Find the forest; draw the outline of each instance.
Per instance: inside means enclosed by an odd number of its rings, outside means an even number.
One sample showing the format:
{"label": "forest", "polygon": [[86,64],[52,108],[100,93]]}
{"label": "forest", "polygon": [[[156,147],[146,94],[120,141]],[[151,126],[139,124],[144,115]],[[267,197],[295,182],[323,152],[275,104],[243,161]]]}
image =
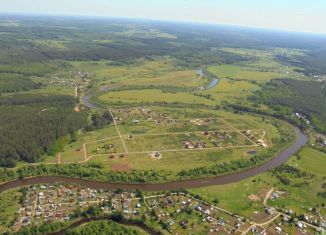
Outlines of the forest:
{"label": "forest", "polygon": [[43,85],[40,83],[36,83],[32,81],[32,80],[28,78],[24,78],[23,76],[16,74],[7,74],[4,73],[0,74],[0,95],[3,93],[9,93],[23,91],[27,91],[40,88]]}
{"label": "forest", "polygon": [[259,91],[257,96],[255,100],[266,104],[272,106],[276,110],[280,110],[279,106],[284,106],[290,108],[293,112],[297,112],[304,115],[308,117],[317,130],[323,133],[326,133],[326,82],[304,81],[288,79],[275,79],[277,80],[272,80],[265,85],[263,87],[262,91]]}
{"label": "forest", "polygon": [[[262,50],[268,50],[274,47],[297,48],[310,51],[305,56],[287,58],[287,62],[292,64],[296,61],[302,61],[310,70],[318,72],[324,71],[325,55],[319,48],[326,48],[323,38],[312,35],[307,38],[305,34],[295,33],[284,33],[280,34],[277,32],[216,25],[210,25],[161,22],[157,21],[145,22],[135,20],[67,17],[31,17],[15,16],[15,20],[19,21],[18,25],[11,27],[0,25],[1,36],[0,41],[0,72],[31,74],[41,75],[55,70],[62,61],[70,61],[79,60],[84,61],[105,59],[125,63],[133,59],[149,56],[162,56],[169,55],[182,60],[184,65],[193,66],[221,63],[232,63],[256,59],[252,56],[244,55],[219,50],[220,47],[244,48]],[[7,20],[6,16],[0,16],[0,20]],[[187,58],[193,57],[191,61]],[[28,65],[33,62],[33,66]]]}
{"label": "forest", "polygon": [[1,124],[0,149],[0,165],[5,166],[15,166],[15,161],[38,162],[43,154],[49,154],[53,145],[58,138],[65,136],[73,136],[76,131],[87,126],[87,114],[83,112],[74,112],[73,110],[76,101],[73,97],[56,95],[15,95],[8,97],[0,97],[0,120]]}
{"label": "forest", "polygon": [[[66,235],[85,235],[94,234],[121,235],[135,235],[146,234],[145,232],[141,232],[141,230],[137,230],[131,227],[126,226],[118,224],[118,223],[110,221],[106,221],[102,220],[104,221],[97,221],[91,222],[84,226],[78,227],[78,228],[67,231]],[[96,231],[98,232],[93,232]]]}

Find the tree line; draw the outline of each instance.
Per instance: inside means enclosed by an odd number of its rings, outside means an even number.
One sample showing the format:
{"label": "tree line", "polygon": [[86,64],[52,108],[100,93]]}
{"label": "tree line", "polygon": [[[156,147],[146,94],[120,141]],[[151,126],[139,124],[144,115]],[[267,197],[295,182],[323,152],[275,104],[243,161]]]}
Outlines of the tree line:
{"label": "tree line", "polygon": [[87,126],[87,114],[84,112],[74,112],[73,109],[76,102],[74,98],[69,96],[53,95],[29,95],[16,95],[9,97],[0,97],[0,120],[1,124],[0,147],[0,166],[15,166],[15,161],[24,161],[32,163],[41,160],[41,156],[45,154],[50,154],[52,147],[56,140],[64,136],[72,136],[78,130]]}

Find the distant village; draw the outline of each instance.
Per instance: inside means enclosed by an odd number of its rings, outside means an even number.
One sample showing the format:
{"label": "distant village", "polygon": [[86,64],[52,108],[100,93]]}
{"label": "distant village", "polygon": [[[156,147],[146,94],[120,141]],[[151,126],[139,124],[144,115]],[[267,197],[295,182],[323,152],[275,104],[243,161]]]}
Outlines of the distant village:
{"label": "distant village", "polygon": [[[44,223],[59,222],[65,222],[77,219],[72,216],[76,209],[85,210],[91,206],[98,206],[104,214],[109,215],[115,212],[121,212],[126,220],[140,220],[145,216],[162,228],[173,234],[200,234],[198,233],[217,234],[287,234],[287,226],[290,222],[295,225],[295,229],[303,234],[312,234],[326,225],[326,221],[321,217],[315,214],[303,215],[302,220],[296,219],[292,223],[294,212],[290,209],[283,212],[279,212],[274,208],[266,205],[263,210],[257,218],[268,222],[255,222],[213,205],[191,195],[181,192],[158,195],[140,196],[136,192],[124,192],[120,190],[115,191],[99,190],[81,187],[76,185],[62,185],[40,185],[27,187],[21,189],[22,197],[20,206],[17,212],[17,219],[12,228],[15,232],[26,226],[33,225],[40,225]],[[276,191],[267,196],[269,200],[277,200],[285,194],[285,192]],[[252,201],[260,201],[260,197],[256,195],[250,195],[248,198]]]}

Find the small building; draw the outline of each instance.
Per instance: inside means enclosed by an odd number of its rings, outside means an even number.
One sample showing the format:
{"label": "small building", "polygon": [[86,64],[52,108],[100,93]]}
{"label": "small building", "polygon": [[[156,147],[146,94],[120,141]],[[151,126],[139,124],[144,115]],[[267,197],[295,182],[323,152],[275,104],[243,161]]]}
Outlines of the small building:
{"label": "small building", "polygon": [[283,230],[279,227],[275,227],[275,231],[276,229],[277,233],[281,233],[282,231]]}
{"label": "small building", "polygon": [[139,120],[133,120],[134,125],[135,124],[139,124]]}
{"label": "small building", "polygon": [[184,148],[187,149],[194,149],[195,148],[193,144],[189,141],[183,141]]}

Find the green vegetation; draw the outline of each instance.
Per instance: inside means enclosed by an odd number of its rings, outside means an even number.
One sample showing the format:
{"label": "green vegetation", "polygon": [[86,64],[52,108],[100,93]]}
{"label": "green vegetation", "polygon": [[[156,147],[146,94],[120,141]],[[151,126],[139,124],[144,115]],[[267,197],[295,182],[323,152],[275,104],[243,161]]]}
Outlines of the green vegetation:
{"label": "green vegetation", "polygon": [[72,164],[48,165],[26,166],[22,166],[15,170],[1,169],[0,173],[1,173],[0,179],[2,183],[3,182],[12,180],[20,178],[22,179],[26,177],[34,176],[53,175],[73,177],[80,178],[84,178],[108,182],[121,182],[128,183],[132,182],[136,183],[153,182],[159,182],[166,181],[171,174],[169,171],[158,171],[148,170],[125,172],[119,172],[109,171],[101,164],[90,163],[85,165],[79,164]]}
{"label": "green vegetation", "polygon": [[36,83],[34,82],[30,79],[24,79],[22,75],[1,73],[3,74],[0,74],[0,95],[3,93],[7,93],[23,91],[27,91],[40,88],[43,85],[40,83]]}
{"label": "green vegetation", "polygon": [[3,233],[9,229],[13,224],[16,219],[16,210],[19,204],[20,198],[21,196],[19,191],[17,190],[10,190],[0,195],[0,233]]}
{"label": "green vegetation", "polygon": [[[309,118],[316,127],[318,131],[326,133],[326,84],[323,82],[307,81],[303,81],[284,79],[279,79],[277,80],[273,80],[268,83],[264,86],[262,91],[258,93],[257,100],[262,102],[273,107],[273,109],[282,115],[286,115],[291,116],[293,112],[297,112],[304,115]],[[284,108],[284,106],[290,108],[292,112],[290,112]]]}
{"label": "green vegetation", "polygon": [[96,221],[88,223],[84,226],[76,228],[77,229],[68,230],[66,234],[69,235],[81,235],[98,234],[117,235],[139,235],[148,234],[143,231],[137,228],[129,226],[121,225],[115,222],[109,221]]}
{"label": "green vegetation", "polygon": [[[297,34],[253,31],[217,26],[206,26],[156,22],[150,23],[116,19],[91,19],[18,16],[8,21],[8,16],[0,16],[0,120],[1,124],[0,151],[0,166],[14,169],[0,168],[0,182],[32,176],[57,175],[91,179],[109,182],[141,183],[158,182],[227,174],[257,166],[271,159],[292,142],[294,137],[293,130],[280,118],[296,123],[301,127],[314,131],[326,133],[325,40],[314,36],[308,37]],[[234,184],[191,190],[191,192],[234,212],[252,217],[255,211],[263,212],[263,203],[250,201],[247,197],[256,193],[263,201],[263,195],[272,187],[286,191],[286,197],[267,202],[281,209],[294,208],[297,214],[306,212],[309,207],[318,208],[324,215],[325,185],[324,153],[306,147],[284,165],[264,174]],[[70,231],[69,234],[88,234],[93,231],[139,234],[135,229],[121,226],[111,222],[98,221]],[[0,228],[4,231],[9,227],[14,215],[12,208],[19,195],[15,193],[11,202],[7,193],[1,196]],[[17,234],[39,234],[62,229],[67,224],[59,223],[33,228],[28,228]]]}
{"label": "green vegetation", "polygon": [[65,96],[39,95],[15,95],[11,97],[0,97],[0,120],[2,124],[2,130],[0,150],[0,164],[3,166],[14,166],[16,160],[21,160],[29,162],[35,162],[41,160],[41,155],[45,153],[49,154],[54,152],[57,147],[54,143],[61,137],[69,135],[70,137],[79,129],[86,125],[86,115],[82,112],[78,113],[73,111],[75,104],[73,97]]}
{"label": "green vegetation", "polygon": [[110,94],[104,95],[99,97],[100,100],[106,102],[108,101],[108,104],[116,104],[123,103],[132,104],[136,104],[157,103],[155,104],[164,103],[175,103],[198,104],[207,104],[214,105],[214,102],[201,97],[195,96],[191,94],[187,93],[179,92],[175,94],[170,92],[163,92],[159,90],[151,89],[146,90],[137,90],[119,91],[115,91],[108,93]]}
{"label": "green vegetation", "polygon": [[[321,214],[326,215],[326,209],[322,205],[325,199],[321,195],[324,191],[323,186],[325,183],[326,171],[324,162],[326,158],[326,155],[310,148],[303,148],[297,155],[292,158],[284,165],[269,172],[239,182],[226,185],[208,187],[199,189],[193,189],[189,191],[194,194],[198,194],[206,200],[211,201],[218,199],[218,206],[229,210],[235,213],[253,218],[255,215],[254,211],[263,211],[264,206],[262,202],[266,193],[273,187],[277,190],[285,192],[285,196],[275,200],[269,200],[268,203],[283,210],[290,209],[294,210],[298,215],[302,213],[308,213],[310,208],[318,208]],[[260,197],[259,202],[254,202],[249,199],[249,195],[256,195]]]}
{"label": "green vegetation", "polygon": [[59,222],[52,222],[54,223],[47,224],[43,224],[39,226],[30,226],[22,229],[17,232],[8,232],[4,234],[8,235],[38,235],[50,233],[59,231],[67,226],[67,223]]}

